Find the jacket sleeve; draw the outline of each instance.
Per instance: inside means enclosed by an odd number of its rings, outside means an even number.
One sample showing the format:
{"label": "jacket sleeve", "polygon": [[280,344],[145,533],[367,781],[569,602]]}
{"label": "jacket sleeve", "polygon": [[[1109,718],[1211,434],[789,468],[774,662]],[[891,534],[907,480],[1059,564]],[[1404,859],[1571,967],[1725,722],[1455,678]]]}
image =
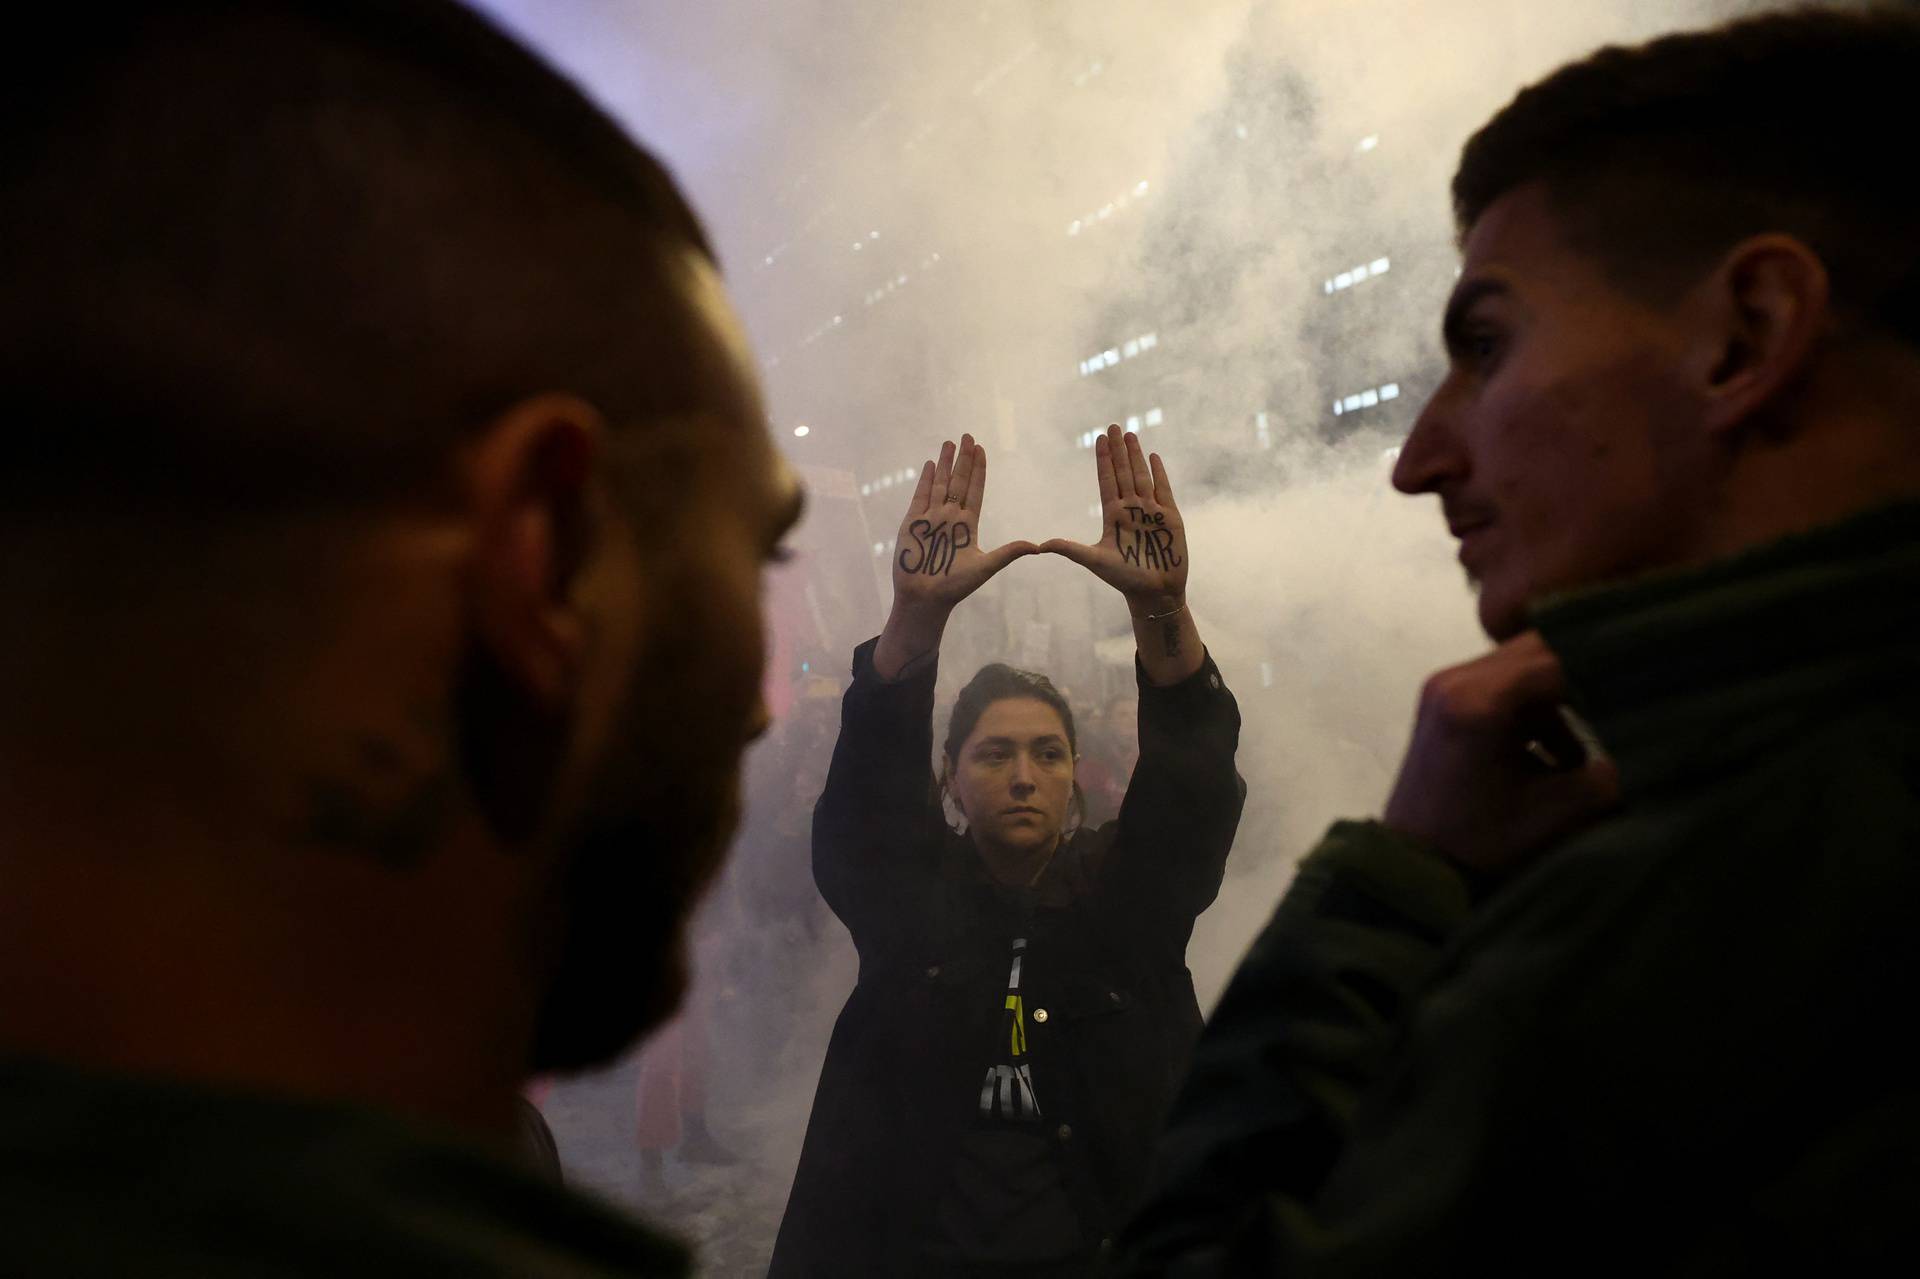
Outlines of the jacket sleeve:
{"label": "jacket sleeve", "polygon": [[1400,1014],[1436,971],[1442,950],[1470,911],[1469,887],[1449,863],[1375,823],[1337,823],[1300,866],[1293,884],[1232,980],[1196,1047],[1189,1074],[1161,1139],[1152,1193],[1123,1240],[1124,1274],[1235,1275],[1257,1255],[1271,1255],[1255,1237],[1298,1215],[1291,1210],[1320,1188],[1341,1150],[1357,1100],[1377,1075]]}
{"label": "jacket sleeve", "polygon": [[1139,756],[1120,808],[1112,853],[1104,876],[1132,899],[1150,904],[1153,915],[1178,922],[1182,946],[1194,920],[1216,897],[1245,800],[1247,786],[1234,767],[1241,719],[1236,703],[1209,654],[1198,671],[1178,684],[1164,687],[1152,684],[1137,663]]}
{"label": "jacket sleeve", "polygon": [[835,745],[825,786],[814,810],[812,859],[815,882],[826,902],[849,931],[863,955],[890,929],[900,928],[903,898],[915,879],[933,874],[941,819],[933,794],[931,762],[931,720],[938,661],[932,655],[909,666],[897,682],[882,681],[873,668],[874,639],[855,649],[851,683],[843,698],[841,731]]}

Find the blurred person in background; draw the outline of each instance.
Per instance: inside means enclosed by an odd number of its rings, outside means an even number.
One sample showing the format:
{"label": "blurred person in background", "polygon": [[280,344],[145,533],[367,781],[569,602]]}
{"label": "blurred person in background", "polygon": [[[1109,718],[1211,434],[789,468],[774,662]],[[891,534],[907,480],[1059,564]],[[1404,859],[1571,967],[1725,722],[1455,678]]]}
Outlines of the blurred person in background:
{"label": "blurred person in background", "polygon": [[9,48],[0,215],[0,380],[9,410],[0,478],[0,1174],[0,1274],[680,1276],[682,1248],[525,1166],[518,1091],[530,1075],[609,1063],[672,1011],[682,995],[685,919],[717,868],[734,821],[740,754],[762,726],[760,579],[799,507],[798,488],[768,439],[750,360],[701,229],[667,174],[565,80],[467,10],[435,0],[189,0],[50,11]]}
{"label": "blurred person in background", "polygon": [[835,731],[841,687],[834,680],[815,674],[802,679],[796,700],[751,760],[750,811],[729,871],[749,928],[777,937],[787,946],[808,945],[820,936],[827,914],[813,882],[811,870],[811,813],[824,787]]}
{"label": "blurred person in background", "polygon": [[1076,766],[1076,778],[1082,789],[1091,823],[1097,824],[1118,814],[1138,752],[1137,716],[1138,704],[1135,698],[1113,698],[1095,716],[1092,732],[1086,733],[1081,756]]}
{"label": "blurred person in background", "polygon": [[[1312,854],[1216,1009],[1163,1142],[1157,1190],[1126,1241],[1131,1274],[1192,1276],[1907,1274],[1920,1268],[1920,1083],[1906,1013],[1920,976],[1920,184],[1908,160],[1920,23],[1913,13],[1802,10],[1596,53],[1524,91],[1467,142],[1453,187],[1465,261],[1443,322],[1451,368],[1410,431],[1393,478],[1404,492],[1438,494],[1495,649],[1426,682],[1408,750],[1380,821],[1339,823]],[[1568,705],[1597,739],[1596,754],[1562,718]]]}
{"label": "blurred person in background", "polygon": [[[1102,542],[984,545],[979,534],[987,455],[967,436],[925,465],[899,532],[892,611],[881,635],[857,648],[828,779],[813,820],[813,866],[822,895],[853,936],[861,968],[829,1046],[771,1272],[776,1276],[1085,1275],[1141,1190],[1153,1137],[1201,1020],[1184,952],[1195,920],[1217,893],[1245,794],[1234,764],[1240,716],[1186,609],[1187,544],[1166,469],[1114,426],[1094,450],[1105,531]],[[1124,596],[1137,640],[1141,758],[1117,821],[1092,830],[1078,822],[1073,711],[1045,676],[988,665],[959,694],[946,736],[938,788],[931,768],[933,703],[940,643],[951,611],[1008,563],[1041,549],[1075,559]]]}
{"label": "blurred person in background", "polygon": [[733,1166],[741,1159],[717,1139],[707,1124],[714,1070],[713,1029],[721,1005],[733,997],[729,958],[744,924],[737,902],[737,884],[727,874],[706,900],[691,929],[694,980],[676,1015],[650,1037],[640,1054],[635,1085],[635,1140],[640,1159],[640,1190],[648,1204],[662,1204],[670,1194],[663,1157],[670,1151],[684,1168]]}

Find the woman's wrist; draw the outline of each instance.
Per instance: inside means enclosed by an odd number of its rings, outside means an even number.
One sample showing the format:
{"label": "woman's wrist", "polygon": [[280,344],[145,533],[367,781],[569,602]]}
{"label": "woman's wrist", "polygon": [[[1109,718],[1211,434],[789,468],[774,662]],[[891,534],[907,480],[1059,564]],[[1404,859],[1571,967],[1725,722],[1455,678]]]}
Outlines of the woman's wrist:
{"label": "woman's wrist", "polygon": [[896,598],[873,655],[875,672],[882,680],[893,681],[914,660],[939,648],[951,609],[942,605],[905,603]]}
{"label": "woman's wrist", "polygon": [[1162,621],[1178,615],[1186,606],[1184,593],[1155,592],[1139,594],[1126,594],[1126,599],[1129,612],[1137,621]]}

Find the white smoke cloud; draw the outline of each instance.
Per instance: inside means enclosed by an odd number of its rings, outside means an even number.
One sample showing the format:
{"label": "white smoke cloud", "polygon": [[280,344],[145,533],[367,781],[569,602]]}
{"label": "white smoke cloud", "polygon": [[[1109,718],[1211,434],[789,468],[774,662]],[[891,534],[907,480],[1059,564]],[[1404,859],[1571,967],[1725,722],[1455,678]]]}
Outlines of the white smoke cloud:
{"label": "white smoke cloud", "polygon": [[[1092,535],[1094,493],[1084,433],[1137,417],[1145,441],[1166,457],[1190,527],[1193,610],[1242,706],[1249,805],[1221,901],[1200,921],[1189,958],[1208,1006],[1316,835],[1332,818],[1377,812],[1396,766],[1423,677],[1484,647],[1452,548],[1434,507],[1390,492],[1387,456],[1438,371],[1437,319],[1455,267],[1446,185],[1465,136],[1524,84],[1590,49],[1775,6],[1738,0],[1598,0],[1567,6],[1520,0],[1211,0],[1187,4],[1014,0],[883,5],[836,0],[706,0],[701,5],[619,4],[604,0],[485,0],[484,5],[570,70],[679,172],[710,227],[763,359],[775,434],[801,464],[846,470],[866,488],[864,533],[825,535],[828,502],[817,503],[814,552],[865,591],[910,490],[897,478],[962,430],[982,437],[994,456],[984,539]],[[715,1181],[692,1178],[653,1214],[706,1241],[716,1264],[749,1266],[772,1237],[829,1027],[853,975],[844,935],[829,923],[819,939],[756,955],[784,971],[726,979],[797,1005],[774,1040],[741,1023],[716,1033],[715,1128],[758,1156],[741,1223],[714,1209]],[[962,610],[943,654],[942,700],[984,660],[1040,661],[1070,686],[1082,711],[1130,680],[1130,670],[1092,658],[1100,642],[1126,634],[1120,602],[1064,561],[1022,561]],[[633,1197],[622,1094],[585,1080],[570,1087],[561,1143],[607,1190]],[[855,591],[850,616],[823,619],[837,647],[878,630],[885,595]]]}

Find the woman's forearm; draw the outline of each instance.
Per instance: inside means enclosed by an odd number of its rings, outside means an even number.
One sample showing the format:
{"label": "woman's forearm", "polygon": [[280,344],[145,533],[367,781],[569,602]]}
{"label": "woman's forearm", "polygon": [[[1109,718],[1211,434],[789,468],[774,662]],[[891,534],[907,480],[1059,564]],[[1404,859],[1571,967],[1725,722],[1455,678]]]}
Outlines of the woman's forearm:
{"label": "woman's forearm", "polygon": [[896,598],[874,652],[873,662],[875,673],[883,680],[891,682],[913,661],[939,648],[951,609],[939,606],[904,604]]}
{"label": "woman's forearm", "polygon": [[1201,668],[1205,653],[1192,613],[1186,606],[1184,598],[1161,595],[1150,598],[1127,597],[1139,658],[1148,678],[1155,685],[1171,686],[1188,678]]}

